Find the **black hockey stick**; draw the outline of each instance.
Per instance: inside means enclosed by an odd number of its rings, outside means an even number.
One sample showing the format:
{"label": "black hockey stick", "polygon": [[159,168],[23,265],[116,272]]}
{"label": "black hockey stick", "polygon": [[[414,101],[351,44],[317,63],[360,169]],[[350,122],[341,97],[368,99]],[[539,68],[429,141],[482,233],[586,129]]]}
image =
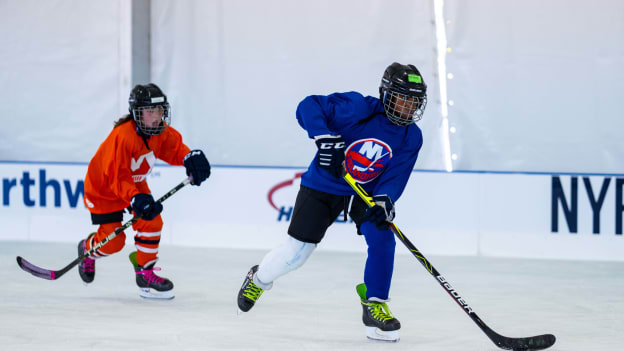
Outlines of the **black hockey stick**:
{"label": "black hockey stick", "polygon": [[[59,278],[87,257],[92,256],[94,252],[103,246],[114,238],[120,233],[131,226],[141,218],[137,215],[110,234],[99,243],[83,254],[81,255],[65,267],[60,270],[48,270],[37,266],[31,263],[19,256],[16,257],[18,266],[25,271],[37,277],[49,280],[55,280]],[[161,203],[177,192],[179,190],[191,182],[191,178],[187,178],[156,201]]]}
{"label": "black hockey stick", "polygon": [[[467,303],[442,275],[438,272],[424,256],[403,234],[394,223],[389,222],[389,226],[391,230],[410,251],[445,290],[491,340],[497,346],[503,349],[517,351],[542,350],[551,347],[556,341],[555,335],[547,334],[530,337],[518,338],[512,338],[503,336],[497,333],[487,326],[477,315]],[[371,208],[375,205],[372,199],[355,179],[347,173],[342,176],[346,181],[366,204]]]}

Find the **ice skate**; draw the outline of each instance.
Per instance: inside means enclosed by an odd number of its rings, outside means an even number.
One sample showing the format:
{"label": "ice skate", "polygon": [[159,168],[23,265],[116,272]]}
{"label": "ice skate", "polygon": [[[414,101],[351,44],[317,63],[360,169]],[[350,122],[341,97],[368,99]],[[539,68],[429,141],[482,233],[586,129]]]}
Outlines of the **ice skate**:
{"label": "ice skate", "polygon": [[[85,285],[87,285],[93,282],[95,275],[95,259],[87,257],[80,262],[79,267],[79,274],[81,278]],[[79,256],[83,255],[86,251],[86,241],[96,233],[92,233],[85,239],[81,240],[78,244],[78,254]]]}
{"label": "ice skate", "polygon": [[262,294],[264,290],[256,285],[253,280],[254,275],[258,269],[258,265],[254,265],[247,274],[243,283],[239,291],[237,301],[239,310],[239,314],[242,312],[248,312],[254,305],[258,299]]}
{"label": "ice skate", "polygon": [[366,287],[364,283],[357,285],[356,289],[361,299],[361,303],[363,310],[363,322],[366,327],[366,333],[368,338],[374,340],[390,342],[395,342],[399,341],[399,335],[400,323],[397,319],[393,317],[385,301],[373,297],[369,299],[366,298]]}
{"label": "ice skate", "polygon": [[174,284],[169,280],[159,276],[154,273],[155,270],[160,270],[160,267],[154,267],[157,259],[149,262],[143,267],[138,265],[136,258],[136,251],[131,253],[129,257],[132,264],[133,264],[136,275],[136,282],[139,288],[139,294],[142,298],[151,299],[173,299],[175,296],[173,290]]}

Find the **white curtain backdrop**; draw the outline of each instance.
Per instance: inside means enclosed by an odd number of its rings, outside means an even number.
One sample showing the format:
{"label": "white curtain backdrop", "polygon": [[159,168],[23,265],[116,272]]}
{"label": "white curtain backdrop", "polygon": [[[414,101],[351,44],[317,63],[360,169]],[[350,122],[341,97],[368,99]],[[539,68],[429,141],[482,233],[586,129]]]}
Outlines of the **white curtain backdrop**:
{"label": "white curtain backdrop", "polygon": [[[380,77],[386,66],[393,61],[418,65],[429,87],[429,104],[421,126],[426,140],[416,169],[445,169],[440,111],[433,1],[389,0],[291,2],[274,0],[230,0],[190,1],[151,0],[151,80],[161,86],[169,96],[173,107],[173,126],[181,131],[189,147],[204,149],[212,163],[226,165],[306,166],[316,148],[295,121],[295,107],[305,95],[354,90],[376,96]],[[446,0],[444,8],[448,40],[447,69],[454,77],[448,80],[449,116],[454,169],[495,171],[623,173],[624,139],[620,137],[624,122],[620,106],[624,96],[624,2],[615,0],[579,1],[548,1]],[[125,108],[128,91],[123,88],[124,42],[130,35],[122,24],[124,1],[34,0],[0,0],[0,113],[3,123],[0,129],[0,161],[88,161]]]}
{"label": "white curtain backdrop", "polygon": [[191,147],[203,148],[211,161],[218,164],[245,165],[307,166],[314,154],[315,146],[296,122],[295,111],[298,102],[308,95],[356,90],[366,95],[378,96],[378,86],[385,67],[395,61],[415,64],[421,70],[432,96],[422,127],[425,133],[425,145],[417,167],[443,169],[439,133],[440,117],[436,98],[438,91],[435,73],[435,38],[432,3],[428,1],[398,1],[366,0],[297,2],[273,0],[253,1],[216,1],[153,1],[152,6],[152,78],[170,94],[174,112],[172,124],[182,130]]}
{"label": "white curtain backdrop", "polygon": [[450,52],[447,57],[448,71],[455,76],[448,83],[449,98],[455,104],[449,107],[450,125],[456,128],[456,133],[451,134],[451,151],[455,154],[454,169],[461,170],[624,173],[624,115],[621,110],[624,99],[624,2],[616,0],[578,1],[556,0],[552,1],[446,0],[447,29]]}
{"label": "white curtain backdrop", "polygon": [[118,118],[119,98],[119,1],[96,1],[64,0],[55,1],[17,0],[2,0],[0,4],[0,94],[0,115],[3,123],[0,129],[0,160],[87,162],[113,126],[113,122]]}

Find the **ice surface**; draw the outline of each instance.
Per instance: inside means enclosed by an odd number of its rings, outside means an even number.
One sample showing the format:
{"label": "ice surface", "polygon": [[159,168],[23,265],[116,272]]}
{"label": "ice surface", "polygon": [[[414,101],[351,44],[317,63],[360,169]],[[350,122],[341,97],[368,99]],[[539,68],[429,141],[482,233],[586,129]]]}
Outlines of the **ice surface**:
{"label": "ice surface", "polygon": [[[20,255],[43,268],[60,269],[75,258],[75,245],[62,243],[0,242],[0,350],[336,350],[407,350],[414,351],[463,350],[499,350],[481,331],[412,256],[397,255],[389,306],[402,325],[400,343],[390,344],[368,341],[361,320],[361,310],[354,286],[362,280],[365,254],[344,253],[325,251],[315,252],[303,267],[277,280],[272,290],[266,291],[252,311],[236,316],[236,295],[249,267],[261,260],[265,251],[195,248],[163,246],[160,251],[160,273],[175,283],[176,298],[169,301],[150,301],[139,298],[132,268],[127,257],[132,248],[127,246],[121,253],[97,261],[96,281],[85,288],[75,268],[56,281],[43,280],[25,273],[16,265],[15,256]],[[502,335],[515,337],[552,333],[559,339],[551,350],[588,351],[621,350],[624,340],[624,263],[557,261],[438,256],[429,258],[432,263],[489,326]]]}

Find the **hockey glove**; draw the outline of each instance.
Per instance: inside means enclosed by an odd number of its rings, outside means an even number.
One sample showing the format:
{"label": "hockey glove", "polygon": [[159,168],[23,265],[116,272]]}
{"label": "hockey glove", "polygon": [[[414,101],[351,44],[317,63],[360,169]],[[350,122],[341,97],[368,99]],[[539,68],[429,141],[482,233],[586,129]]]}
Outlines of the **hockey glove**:
{"label": "hockey glove", "polygon": [[183,162],[186,169],[186,175],[192,177],[192,184],[198,186],[211,175],[211,167],[207,159],[204,154],[201,150],[193,150],[185,156]]}
{"label": "hockey glove", "polygon": [[155,202],[151,194],[143,193],[139,193],[132,197],[130,205],[136,216],[139,216],[143,219],[148,221],[152,220],[162,212],[163,208],[162,204],[159,202]]}
{"label": "hockey glove", "polygon": [[383,230],[388,229],[388,222],[390,222],[394,219],[395,215],[394,205],[391,199],[386,195],[377,195],[372,197],[375,204],[373,207],[368,208],[365,214],[365,220],[369,221],[375,225],[379,230]]}
{"label": "hockey glove", "polygon": [[334,177],[340,179],[343,171],[343,163],[345,159],[345,143],[341,136],[322,135],[314,138],[318,149],[317,160],[319,167],[325,170]]}

